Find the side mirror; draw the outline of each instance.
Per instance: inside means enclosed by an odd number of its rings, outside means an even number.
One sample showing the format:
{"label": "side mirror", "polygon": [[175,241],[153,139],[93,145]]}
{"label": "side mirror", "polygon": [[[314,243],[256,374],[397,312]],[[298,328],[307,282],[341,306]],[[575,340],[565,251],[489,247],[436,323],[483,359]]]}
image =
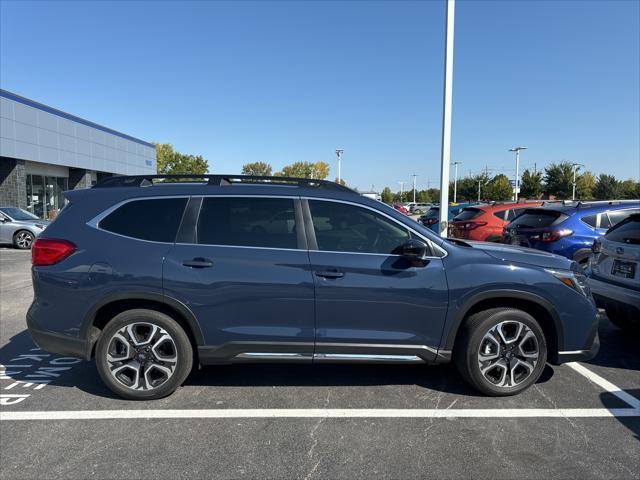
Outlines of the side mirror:
{"label": "side mirror", "polygon": [[415,266],[424,266],[424,263],[430,252],[428,245],[422,241],[415,239],[410,239],[398,248],[398,254]]}

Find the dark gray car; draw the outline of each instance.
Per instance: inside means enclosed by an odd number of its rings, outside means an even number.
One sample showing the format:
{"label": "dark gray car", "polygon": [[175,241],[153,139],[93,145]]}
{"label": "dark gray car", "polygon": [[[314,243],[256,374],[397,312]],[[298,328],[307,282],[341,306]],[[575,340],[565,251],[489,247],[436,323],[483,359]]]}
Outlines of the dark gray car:
{"label": "dark gray car", "polygon": [[[172,393],[186,378],[194,364],[209,365],[248,362],[433,364],[454,361],[465,380],[487,395],[513,395],[536,383],[548,360],[557,363],[591,358],[598,351],[598,313],[581,269],[571,260],[542,251],[494,244],[445,240],[394,209],[333,182],[277,177],[212,176],[189,183],[154,183],[157,177],[112,177],[89,189],[65,192],[70,203],[35,243],[32,251],[34,298],[26,319],[34,341],[44,350],[96,360],[97,371],[107,386],[123,397],[134,399],[158,398]],[[268,222],[283,218],[273,229]]]}
{"label": "dark gray car", "polygon": [[22,209],[15,207],[0,207],[0,244],[13,244],[15,248],[24,249],[30,249],[35,238],[43,232],[50,222],[42,219]]}

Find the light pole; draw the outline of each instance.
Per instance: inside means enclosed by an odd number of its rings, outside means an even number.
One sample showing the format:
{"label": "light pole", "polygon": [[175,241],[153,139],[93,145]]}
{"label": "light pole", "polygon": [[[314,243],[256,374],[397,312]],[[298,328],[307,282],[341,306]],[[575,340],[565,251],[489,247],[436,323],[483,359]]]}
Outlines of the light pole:
{"label": "light pole", "polygon": [[516,171],[515,176],[514,199],[517,203],[518,199],[519,185],[519,154],[521,150],[526,150],[527,148],[528,147],[518,146],[520,147],[515,147],[508,150],[516,153]]}
{"label": "light pole", "polygon": [[400,195],[400,203],[404,202],[403,201],[404,185],[407,182],[403,181],[398,181],[398,182],[400,185],[401,190]]}
{"label": "light pole", "polygon": [[338,165],[338,183],[341,184],[341,158],[344,150],[342,149],[336,149],[335,152],[337,157]]}
{"label": "light pole", "polygon": [[453,164],[455,168],[454,183],[454,195],[453,202],[457,204],[457,185],[458,171],[458,167],[462,162],[457,161],[452,163],[452,166]]}
{"label": "light pole", "polygon": [[415,205],[416,201],[416,179],[417,175],[415,174],[412,175],[413,179],[413,202]]}
{"label": "light pole", "polygon": [[450,162],[451,138],[452,87],[453,72],[455,0],[446,0],[446,14],[444,66],[443,104],[442,127],[441,156],[440,197],[439,222],[439,234],[443,237],[447,237],[448,209],[449,167]]}
{"label": "light pole", "polygon": [[572,200],[575,200],[576,192],[576,173],[579,168],[579,167],[584,166],[583,164],[575,163],[572,164],[573,174],[573,182],[572,187],[573,185],[572,192]]}

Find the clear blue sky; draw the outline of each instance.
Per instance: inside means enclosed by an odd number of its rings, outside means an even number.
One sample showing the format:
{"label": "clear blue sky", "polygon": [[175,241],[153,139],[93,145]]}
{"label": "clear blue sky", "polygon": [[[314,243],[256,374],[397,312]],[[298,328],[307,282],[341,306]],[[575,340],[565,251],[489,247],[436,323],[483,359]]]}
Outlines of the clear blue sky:
{"label": "clear blue sky", "polygon": [[[360,189],[391,187],[417,173],[419,187],[435,186],[439,174],[444,12],[443,1],[261,2],[18,2],[1,0],[0,86],[14,92],[146,140],[172,143],[181,152],[205,155],[213,172],[238,173],[243,163],[263,160],[278,168],[295,161],[328,161],[336,175],[334,148],[344,148],[343,178]],[[461,161],[463,174],[485,168],[513,175],[514,161],[507,148],[521,144],[530,147],[521,157],[524,168],[565,159],[583,163],[596,173],[611,173],[622,178],[640,178],[640,1],[458,1],[456,15],[452,160]]]}

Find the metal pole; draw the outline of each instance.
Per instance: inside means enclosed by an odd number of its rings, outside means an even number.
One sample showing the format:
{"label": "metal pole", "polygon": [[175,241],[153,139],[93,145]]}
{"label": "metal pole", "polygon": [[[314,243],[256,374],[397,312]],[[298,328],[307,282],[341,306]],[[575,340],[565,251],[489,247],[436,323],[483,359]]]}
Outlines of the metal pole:
{"label": "metal pole", "polygon": [[574,165],[573,172],[573,183],[572,196],[572,200],[575,200],[576,188],[576,171],[577,169]]}
{"label": "metal pole", "polygon": [[417,175],[415,174],[413,174],[413,202],[415,205],[416,201],[416,179]]}
{"label": "metal pole", "polygon": [[458,165],[462,163],[457,161],[452,164],[455,166],[454,183],[454,194],[453,203],[457,203],[457,187],[458,169]]}
{"label": "metal pole", "polygon": [[444,75],[443,102],[442,131],[441,154],[440,197],[439,222],[439,232],[442,237],[447,237],[449,172],[450,161],[451,141],[452,85],[453,75],[454,29],[455,0],[446,0],[445,56]]}
{"label": "metal pole", "polygon": [[404,184],[407,182],[401,181],[398,182],[400,185],[401,190],[400,195],[400,203],[404,202],[403,201],[403,197],[404,189],[403,191]]}
{"label": "metal pole", "polygon": [[519,150],[516,150],[516,165],[515,182],[514,195],[514,199],[517,203],[518,199],[518,194],[519,180],[518,182],[519,176]]}
{"label": "metal pole", "polygon": [[339,184],[341,184],[341,157],[343,153],[344,150],[342,149],[336,149],[335,152],[337,157],[338,163],[338,175],[337,179]]}
{"label": "metal pole", "polygon": [[479,179],[478,184],[478,202],[480,202],[481,198],[481,179]]}

